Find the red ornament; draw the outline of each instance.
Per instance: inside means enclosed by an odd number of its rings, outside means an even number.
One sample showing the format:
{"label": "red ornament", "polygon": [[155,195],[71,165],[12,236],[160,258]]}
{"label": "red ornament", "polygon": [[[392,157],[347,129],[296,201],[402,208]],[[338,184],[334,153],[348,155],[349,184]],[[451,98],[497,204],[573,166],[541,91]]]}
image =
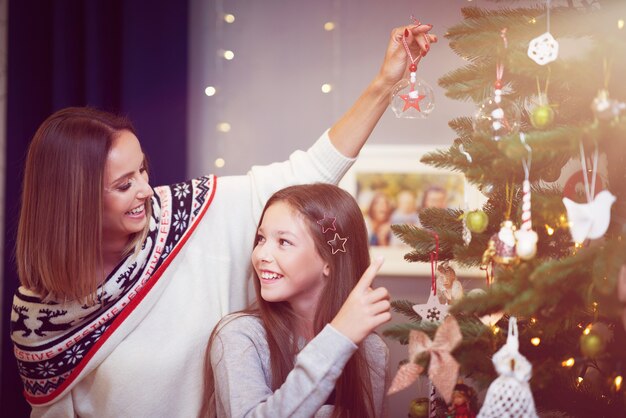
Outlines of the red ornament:
{"label": "red ornament", "polygon": [[402,100],[406,101],[405,102],[403,111],[405,111],[412,107],[414,108],[419,112],[421,112],[420,105],[419,107],[419,102],[425,98],[427,96],[423,95],[419,95],[416,97],[410,97],[410,95],[406,94],[400,96]]}
{"label": "red ornament", "polygon": [[500,89],[498,90],[502,89],[503,85],[501,80],[496,80],[498,81],[495,81],[494,85],[495,89]]}
{"label": "red ornament", "polygon": [[409,68],[411,72],[416,72],[417,67],[415,63],[412,63]]}

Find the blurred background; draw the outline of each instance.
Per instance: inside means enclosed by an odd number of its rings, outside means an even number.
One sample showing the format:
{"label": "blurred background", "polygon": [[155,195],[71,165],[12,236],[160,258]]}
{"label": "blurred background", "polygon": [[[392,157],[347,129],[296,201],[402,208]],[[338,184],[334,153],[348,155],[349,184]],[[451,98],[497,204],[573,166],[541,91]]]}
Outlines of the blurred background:
{"label": "blurred background", "polygon": [[[152,185],[172,183],[211,172],[219,176],[246,173],[252,165],[283,161],[295,149],[306,149],[347,110],[378,71],[393,27],[411,24],[411,15],[432,26],[440,41],[420,63],[417,74],[433,87],[436,107],[428,119],[397,119],[389,108],[370,137],[370,145],[426,145],[448,147],[455,137],[447,122],[454,117],[474,114],[474,104],[447,100],[436,79],[465,63],[449,49],[445,37],[446,29],[461,20],[461,7],[499,7],[488,0],[397,0],[390,3],[376,0],[258,1],[232,0],[190,0],[168,1],[128,0],[18,0],[0,0],[0,225],[3,253],[0,281],[2,296],[0,309],[2,345],[0,401],[2,416],[27,416],[29,409],[22,397],[8,329],[13,291],[18,285],[13,256],[23,167],[27,146],[40,123],[53,112],[63,107],[88,105],[127,115],[133,120],[150,163]],[[421,265],[412,272],[381,276],[376,283],[389,289],[393,297],[426,303],[431,277]],[[390,417],[405,417],[412,398],[428,395],[428,383],[422,382],[390,398]],[[392,374],[406,354],[406,348],[390,340]],[[478,277],[458,277],[467,290],[484,284]]]}

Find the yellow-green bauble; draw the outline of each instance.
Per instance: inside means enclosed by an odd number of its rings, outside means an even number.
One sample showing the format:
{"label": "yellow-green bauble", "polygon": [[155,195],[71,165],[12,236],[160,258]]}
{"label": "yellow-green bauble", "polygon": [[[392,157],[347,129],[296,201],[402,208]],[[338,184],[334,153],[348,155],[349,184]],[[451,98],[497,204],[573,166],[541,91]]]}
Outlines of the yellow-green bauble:
{"label": "yellow-green bauble", "polygon": [[532,111],[530,116],[530,120],[533,127],[537,129],[544,129],[550,126],[554,119],[554,110],[548,105],[541,105],[535,107]]}
{"label": "yellow-green bauble", "polygon": [[471,232],[477,233],[481,233],[485,231],[488,225],[489,220],[487,215],[484,211],[480,210],[474,210],[466,213],[466,224],[468,228]]}
{"label": "yellow-green bauble", "polygon": [[580,345],[581,353],[585,356],[590,358],[594,358],[600,354],[603,353],[606,345],[606,341],[598,333],[591,332],[585,335],[583,334],[580,339]]}
{"label": "yellow-green bauble", "polygon": [[409,415],[410,418],[427,418],[429,415],[429,402],[428,398],[422,398],[413,399],[410,404]]}

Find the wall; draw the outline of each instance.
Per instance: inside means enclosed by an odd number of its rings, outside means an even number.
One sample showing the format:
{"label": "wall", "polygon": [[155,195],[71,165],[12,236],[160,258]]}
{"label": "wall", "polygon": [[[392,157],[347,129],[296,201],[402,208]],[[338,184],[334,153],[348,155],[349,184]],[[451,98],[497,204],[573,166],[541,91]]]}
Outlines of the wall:
{"label": "wall", "polygon": [[[306,147],[347,110],[379,69],[392,27],[409,25],[412,13],[424,22],[433,24],[440,41],[420,63],[418,74],[434,88],[437,107],[427,120],[397,119],[389,108],[368,140],[372,144],[431,144],[448,147],[456,136],[446,123],[454,117],[474,114],[474,105],[450,100],[437,85],[437,79],[447,72],[464,65],[464,61],[450,50],[444,37],[447,28],[461,20],[460,8],[474,4],[465,0],[415,1],[401,0],[390,2],[371,0],[268,1],[256,2],[238,0],[220,1],[192,0],[190,6],[191,25],[189,106],[190,112],[189,177],[212,171],[219,175],[244,174],[252,164],[265,164],[285,159],[292,150]],[[393,299],[401,298],[424,304],[427,298],[430,276],[380,276],[375,283],[388,288]],[[405,417],[411,398],[428,395],[428,383],[422,382],[390,398],[390,417]],[[398,362],[406,358],[406,347],[389,340],[391,368],[395,372]],[[465,288],[480,286],[484,281],[474,278],[462,278]],[[226,61],[217,54],[220,49],[233,50],[234,60]],[[229,133],[218,132],[215,125],[227,121],[232,128]],[[217,94],[208,98],[204,93],[205,86],[216,86]],[[334,87],[330,94],[322,94],[320,86],[328,82]],[[221,18],[226,13],[232,13],[236,20],[230,25]],[[324,22],[334,21],[337,27],[332,31],[324,31]],[[214,162],[219,156],[225,160],[224,168],[215,167]]]}

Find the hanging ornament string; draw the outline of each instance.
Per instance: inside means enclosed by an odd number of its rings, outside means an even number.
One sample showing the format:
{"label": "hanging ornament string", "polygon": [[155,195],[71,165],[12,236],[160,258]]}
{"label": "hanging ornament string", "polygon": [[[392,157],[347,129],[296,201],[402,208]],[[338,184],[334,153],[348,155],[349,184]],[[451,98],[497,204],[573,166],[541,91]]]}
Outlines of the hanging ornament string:
{"label": "hanging ornament string", "polygon": [[551,4],[551,0],[547,0],[546,8],[547,20],[547,33],[550,33],[550,23],[551,19],[550,18]]}
{"label": "hanging ornament string", "polygon": [[439,249],[439,238],[437,233],[433,231],[428,231],[434,236],[435,242],[435,250],[430,252],[431,276],[431,286],[433,294],[436,295],[437,291],[436,280],[435,271],[436,273],[438,267]]}
{"label": "hanging ornament string", "polygon": [[[411,79],[415,78],[415,74],[417,69],[417,65],[423,56],[419,53],[418,56],[414,58],[413,57],[407,42],[407,38],[409,33],[408,29],[405,29],[404,36],[403,38],[402,36],[402,42],[406,52],[411,62],[409,69],[411,73]],[[412,80],[412,81],[414,85],[414,80]]]}
{"label": "hanging ornament string", "polygon": [[[502,61],[498,60],[496,67],[496,82],[493,84],[496,90],[495,95],[496,93],[496,101],[498,102],[500,100],[497,100],[500,96],[503,85],[502,81],[504,69],[504,65]],[[503,40],[505,50],[508,49],[508,41],[506,36],[507,28],[503,28],[500,33],[500,35]]]}
{"label": "hanging ornament string", "polygon": [[493,276],[494,262],[490,260],[487,264],[480,268],[485,271],[486,285],[488,289],[493,281]]}
{"label": "hanging ornament string", "polygon": [[580,149],[581,165],[584,173],[583,178],[584,185],[587,202],[591,203],[595,196],[595,189],[597,173],[598,155],[598,149],[597,144],[594,151],[593,160],[593,165],[591,173],[592,178],[591,185],[589,185],[588,172],[586,163],[586,159],[583,145],[581,140],[579,144]]}
{"label": "hanging ornament string", "polygon": [[507,206],[507,207],[505,215],[505,220],[509,220],[511,216],[513,199],[514,198],[515,190],[512,186],[509,180],[507,180],[505,184],[505,199]]}

